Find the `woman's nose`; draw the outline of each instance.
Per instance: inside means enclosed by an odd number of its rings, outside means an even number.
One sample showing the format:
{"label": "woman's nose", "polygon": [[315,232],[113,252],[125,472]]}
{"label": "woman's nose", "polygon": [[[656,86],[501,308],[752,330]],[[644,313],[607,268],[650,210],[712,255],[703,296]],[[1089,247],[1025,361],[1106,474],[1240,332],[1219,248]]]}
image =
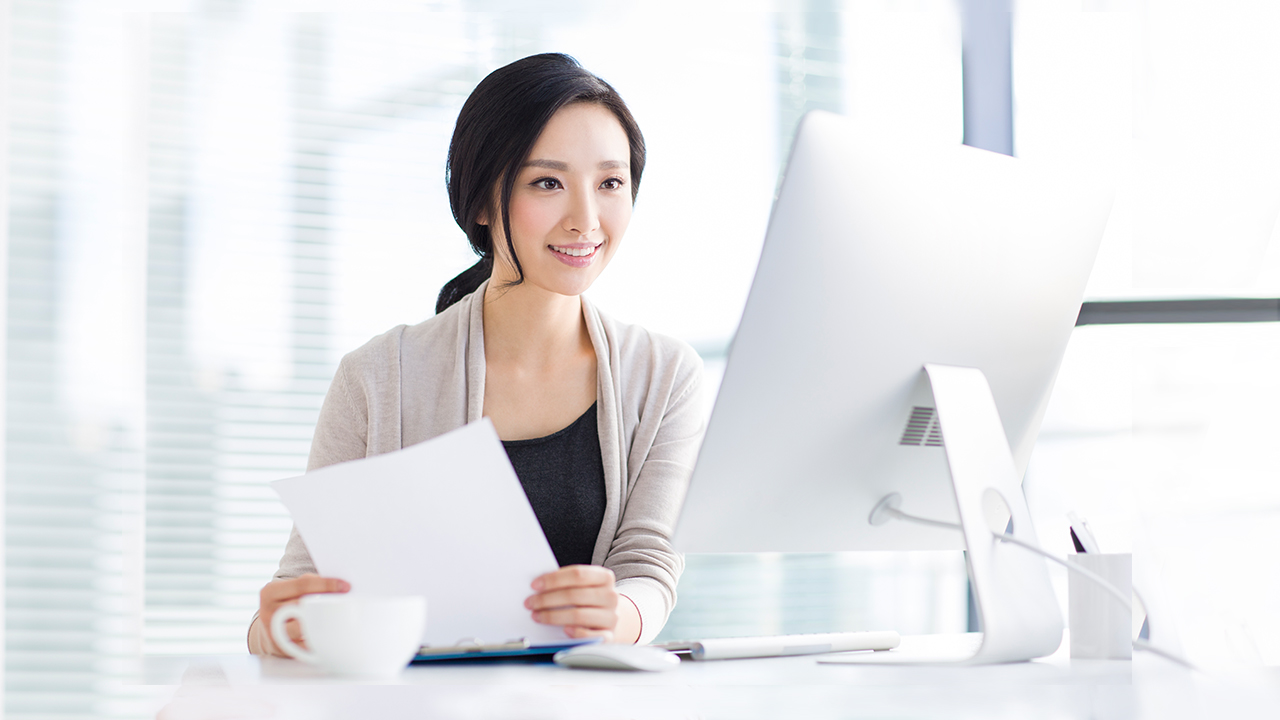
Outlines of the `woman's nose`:
{"label": "woman's nose", "polygon": [[599,219],[597,203],[592,193],[588,192],[579,192],[574,195],[573,201],[565,218],[564,225],[566,231],[579,235],[586,235],[598,229]]}

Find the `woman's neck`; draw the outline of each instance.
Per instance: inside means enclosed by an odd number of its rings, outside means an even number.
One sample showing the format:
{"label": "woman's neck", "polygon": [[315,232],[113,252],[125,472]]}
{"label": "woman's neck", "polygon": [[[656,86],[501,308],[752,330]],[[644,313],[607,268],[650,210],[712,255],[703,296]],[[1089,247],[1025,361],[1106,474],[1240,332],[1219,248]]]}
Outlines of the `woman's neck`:
{"label": "woman's neck", "polygon": [[590,346],[580,297],[562,295],[544,290],[528,283],[506,287],[495,277],[486,288],[483,309],[485,361],[536,367],[557,364],[567,355],[577,354]]}

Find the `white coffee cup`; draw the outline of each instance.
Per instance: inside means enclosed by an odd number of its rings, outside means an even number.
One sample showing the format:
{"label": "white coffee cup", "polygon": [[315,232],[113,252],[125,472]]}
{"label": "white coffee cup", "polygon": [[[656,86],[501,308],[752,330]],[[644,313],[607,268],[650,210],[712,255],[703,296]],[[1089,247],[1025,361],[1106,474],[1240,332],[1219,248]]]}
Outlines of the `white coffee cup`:
{"label": "white coffee cup", "polygon": [[[271,634],[279,648],[286,654],[335,674],[364,677],[386,677],[395,675],[404,669],[419,649],[426,621],[426,599],[421,596],[392,597],[337,594],[306,595],[296,604],[282,606],[274,613],[271,623]],[[304,649],[289,638],[285,625],[290,618],[298,620],[308,647]]]}
{"label": "white coffee cup", "polygon": [[[1131,611],[1123,606],[1112,594],[1088,578],[1071,572],[1068,579],[1070,643],[1070,657],[1075,658],[1131,660],[1132,654],[1132,624]],[[1104,554],[1090,553],[1069,555],[1068,561],[1100,576],[1127,597],[1132,593],[1132,554]]]}

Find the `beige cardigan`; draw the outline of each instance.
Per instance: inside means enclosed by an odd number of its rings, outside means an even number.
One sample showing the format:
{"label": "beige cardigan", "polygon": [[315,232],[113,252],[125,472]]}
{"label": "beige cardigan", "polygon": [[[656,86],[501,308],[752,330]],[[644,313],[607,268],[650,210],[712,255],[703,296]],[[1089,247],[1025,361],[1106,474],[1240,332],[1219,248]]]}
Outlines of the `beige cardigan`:
{"label": "beige cardigan", "polygon": [[[606,510],[591,562],[614,571],[617,590],[635,602],[642,620],[641,643],[650,642],[662,628],[676,601],[676,585],[684,563],[669,543],[701,440],[705,422],[701,359],[686,343],[611,320],[583,298],[583,312],[597,357],[598,426],[606,486]],[[397,326],[344,357],[323,403],[310,452],[308,470],[400,449],[448,432],[482,417],[485,375],[482,300],[487,283],[446,310],[417,326]],[[293,578],[316,569],[295,526],[274,579]]]}

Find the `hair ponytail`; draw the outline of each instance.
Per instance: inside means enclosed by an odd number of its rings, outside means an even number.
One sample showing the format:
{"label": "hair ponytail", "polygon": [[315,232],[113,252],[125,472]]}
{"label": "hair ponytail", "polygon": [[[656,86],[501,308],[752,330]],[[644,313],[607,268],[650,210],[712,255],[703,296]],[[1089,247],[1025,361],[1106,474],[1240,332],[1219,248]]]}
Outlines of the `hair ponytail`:
{"label": "hair ponytail", "polygon": [[492,256],[483,257],[475,264],[455,277],[444,285],[439,293],[436,308],[438,314],[478,288],[492,274]]}
{"label": "hair ponytail", "polygon": [[[476,290],[491,274],[495,255],[494,242],[505,242],[518,278],[513,284],[519,284],[525,277],[510,234],[510,202],[517,174],[552,116],[562,107],[577,102],[596,103],[612,111],[627,135],[630,148],[631,193],[634,204],[645,162],[645,144],[637,123],[615,88],[588,71],[573,58],[556,52],[525,57],[492,72],[477,85],[460,110],[448,151],[446,183],[452,213],[480,261],[450,281],[440,291],[436,308],[437,314]],[[481,218],[499,218],[504,238],[492,237],[491,225]]]}

